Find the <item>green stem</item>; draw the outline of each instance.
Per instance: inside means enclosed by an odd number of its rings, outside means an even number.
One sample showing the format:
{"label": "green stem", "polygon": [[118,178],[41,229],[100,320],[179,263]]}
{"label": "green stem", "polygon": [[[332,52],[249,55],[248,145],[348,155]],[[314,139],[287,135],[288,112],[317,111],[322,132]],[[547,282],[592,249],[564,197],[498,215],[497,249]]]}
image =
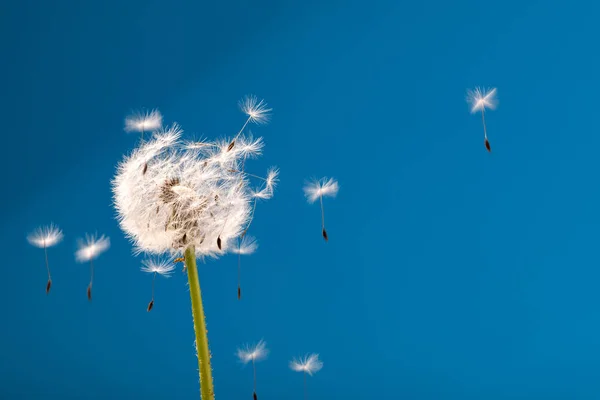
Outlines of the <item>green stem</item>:
{"label": "green stem", "polygon": [[196,344],[200,378],[201,400],[214,400],[214,391],[212,373],[210,362],[210,354],[204,313],[202,301],[194,247],[190,246],[185,251],[185,263],[188,276],[190,296],[191,298],[193,319],[196,338]]}

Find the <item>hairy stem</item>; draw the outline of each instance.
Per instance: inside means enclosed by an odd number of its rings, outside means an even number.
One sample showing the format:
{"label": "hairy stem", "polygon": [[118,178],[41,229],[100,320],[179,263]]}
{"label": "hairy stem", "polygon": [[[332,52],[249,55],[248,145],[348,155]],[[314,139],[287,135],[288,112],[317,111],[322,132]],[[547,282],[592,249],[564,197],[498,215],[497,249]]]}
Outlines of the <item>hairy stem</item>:
{"label": "hairy stem", "polygon": [[212,373],[210,362],[210,354],[204,313],[197,267],[194,247],[190,246],[185,251],[185,263],[188,276],[189,288],[192,306],[192,310],[196,342],[200,380],[201,400],[214,400],[214,391]]}

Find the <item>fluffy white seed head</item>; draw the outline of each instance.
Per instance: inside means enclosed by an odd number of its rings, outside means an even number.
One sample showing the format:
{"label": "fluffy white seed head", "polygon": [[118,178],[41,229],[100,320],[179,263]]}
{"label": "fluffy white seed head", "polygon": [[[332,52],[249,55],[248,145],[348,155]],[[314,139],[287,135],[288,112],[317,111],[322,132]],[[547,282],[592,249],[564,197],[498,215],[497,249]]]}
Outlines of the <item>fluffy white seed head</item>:
{"label": "fluffy white seed head", "polygon": [[[134,243],[136,252],[152,254],[179,253],[189,246],[194,246],[198,257],[207,256],[216,257],[232,249],[235,238],[241,234],[250,217],[251,211],[252,192],[249,188],[249,177],[239,172],[242,164],[248,156],[260,154],[263,146],[262,138],[239,137],[238,145],[229,150],[230,141],[202,142],[203,146],[194,146],[181,140],[182,129],[176,125],[156,132],[150,140],[142,144],[119,164],[117,173],[112,183],[114,203],[121,228]],[[221,249],[217,244],[219,238]]]}
{"label": "fluffy white seed head", "polygon": [[233,253],[243,255],[250,255],[254,253],[258,248],[258,244],[255,238],[251,236],[245,235],[240,241],[238,247],[232,247],[230,251]]}
{"label": "fluffy white seed head", "polygon": [[32,245],[41,248],[48,248],[56,245],[62,241],[64,237],[62,231],[58,227],[53,224],[48,225],[50,226],[38,227],[34,232],[30,233],[27,237],[28,242]]}
{"label": "fluffy white seed head", "polygon": [[173,262],[167,259],[159,260],[161,259],[147,259],[142,262],[143,266],[140,268],[143,272],[160,274],[161,275],[168,278],[172,274],[175,269],[175,266]]}
{"label": "fluffy white seed head", "polygon": [[133,114],[126,117],[125,122],[125,126],[124,128],[126,132],[150,132],[154,131],[158,129],[162,126],[162,114],[157,110],[155,109],[148,112],[138,112]]}
{"label": "fluffy white seed head", "polygon": [[299,359],[295,359],[290,362],[289,367],[293,370],[298,372],[302,372],[312,375],[322,369],[324,363],[319,360],[319,355],[314,353],[313,354],[307,355]]}
{"label": "fluffy white seed head", "polygon": [[474,113],[483,110],[487,108],[493,110],[497,107],[498,102],[496,98],[497,90],[496,88],[487,89],[479,88],[479,87],[472,90],[467,90],[467,102],[471,104],[471,112]]}
{"label": "fluffy white seed head", "polygon": [[253,95],[245,96],[239,103],[239,108],[247,115],[252,122],[259,124],[263,124],[268,122],[270,118],[270,113],[272,109],[268,107],[267,103]]}
{"label": "fluffy white seed head", "polygon": [[266,347],[266,343],[264,340],[260,340],[259,342],[253,345],[249,345],[247,344],[242,347],[237,349],[236,355],[242,363],[246,364],[252,361],[255,362],[263,360],[268,356],[269,351]]}
{"label": "fluffy white seed head", "polygon": [[78,240],[78,249],[75,254],[77,262],[86,262],[92,260],[96,258],[101,254],[110,248],[110,238],[103,235],[101,237],[97,237],[97,235],[86,235],[86,240]]}
{"label": "fluffy white seed head", "polygon": [[332,178],[323,178],[319,180],[315,180],[306,183],[303,189],[308,202],[308,203],[312,204],[321,197],[335,197],[339,190],[339,185],[337,181]]}

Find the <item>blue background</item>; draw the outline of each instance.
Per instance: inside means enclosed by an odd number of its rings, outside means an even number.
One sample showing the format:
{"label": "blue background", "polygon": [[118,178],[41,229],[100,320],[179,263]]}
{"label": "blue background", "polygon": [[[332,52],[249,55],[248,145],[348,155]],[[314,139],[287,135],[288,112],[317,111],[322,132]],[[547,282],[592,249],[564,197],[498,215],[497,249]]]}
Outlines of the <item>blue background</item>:
{"label": "blue background", "polygon": [[[4,399],[156,399],[199,398],[192,322],[185,276],[178,271],[172,279],[158,279],[154,311],[146,313],[152,283],[115,222],[110,186],[117,162],[134,146],[139,136],[123,133],[123,119],[132,109],[159,107],[168,123],[178,121],[189,134],[215,137],[234,134],[245,120],[235,104],[244,94],[255,93],[275,109],[272,123],[252,130],[266,139],[265,156],[248,167],[258,174],[278,164],[282,180],[273,200],[260,204],[252,231],[261,244],[256,254],[243,259],[243,300],[236,299],[236,258],[228,256],[200,267],[218,399],[251,399],[252,372],[235,361],[236,346],[265,338],[272,354],[258,365],[259,399],[302,399],[302,375],[287,368],[289,359],[310,352],[320,352],[325,368],[309,380],[309,399],[600,399],[600,335],[597,177],[598,121],[600,5],[594,1],[256,1],[11,1],[2,3],[0,15],[2,140],[1,251],[0,397]],[[87,302],[88,266],[74,263],[77,237],[98,231],[112,237],[112,248],[97,260],[93,304]],[[340,196],[324,201],[330,242],[321,240],[319,204],[307,205],[301,191],[305,177],[332,176],[340,180]],[[48,297],[42,251],[29,246],[24,236],[35,227],[52,221],[64,228],[65,241],[49,252],[54,284]],[[464,91],[478,85],[498,87],[499,109],[486,115],[493,154],[485,151],[480,117],[469,113]]]}

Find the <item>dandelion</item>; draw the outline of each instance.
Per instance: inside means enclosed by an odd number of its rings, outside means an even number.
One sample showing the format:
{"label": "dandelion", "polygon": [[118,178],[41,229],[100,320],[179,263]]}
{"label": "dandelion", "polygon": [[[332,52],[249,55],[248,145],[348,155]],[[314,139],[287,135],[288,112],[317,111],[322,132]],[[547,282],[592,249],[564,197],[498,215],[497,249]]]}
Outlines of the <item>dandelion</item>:
{"label": "dandelion", "polygon": [[268,122],[270,118],[270,113],[272,109],[268,107],[267,103],[253,95],[243,97],[243,99],[239,101],[239,106],[242,112],[248,116],[248,117],[244,124],[238,133],[230,143],[227,148],[227,151],[231,151],[235,145],[238,138],[243,132],[248,123],[253,122],[257,124],[264,124]]}
{"label": "dandelion", "polygon": [[231,252],[238,255],[238,300],[241,299],[241,255],[249,255],[253,254],[256,250],[258,245],[254,237],[249,236],[246,236],[238,238],[238,247],[232,248]]}
{"label": "dandelion", "polygon": [[[197,347],[202,400],[214,400],[214,392],[205,317],[196,262],[196,258],[219,257],[235,248],[235,240],[240,236],[250,220],[253,199],[249,176],[243,173],[245,161],[260,154],[264,145],[261,139],[241,135],[242,130],[237,137],[237,146],[231,146],[227,140],[203,141],[201,146],[183,141],[181,137],[183,132],[177,124],[154,133],[150,140],[143,142],[119,164],[116,175],[112,182],[114,204],[121,229],[134,243],[134,252],[155,255],[168,254],[172,257],[183,257],[187,273]],[[250,120],[257,122],[265,121],[267,112],[264,103],[255,103],[252,110],[248,110]],[[139,168],[146,162],[150,164],[143,179],[139,179]]]}
{"label": "dandelion", "polygon": [[81,263],[90,261],[90,282],[87,289],[87,297],[90,302],[92,299],[92,288],[94,272],[93,260],[110,248],[110,238],[103,235],[98,238],[97,235],[86,235],[85,241],[80,239],[78,242],[78,249],[75,254],[77,261]]}
{"label": "dandelion", "polygon": [[246,344],[244,347],[238,348],[237,353],[237,357],[241,363],[246,364],[252,361],[253,373],[253,384],[254,382],[253,391],[253,399],[257,400],[256,387],[256,362],[266,359],[268,355],[269,351],[266,347],[266,343],[264,340],[260,340],[259,342],[251,346]]}
{"label": "dandelion", "polygon": [[53,224],[48,225],[50,226],[40,227],[26,237],[31,245],[44,249],[45,257],[45,262],[48,275],[48,279],[46,289],[46,294],[48,294],[51,288],[52,283],[48,259],[47,249],[56,245],[63,240],[63,234],[61,230]]}
{"label": "dandelion", "polygon": [[481,111],[484,134],[484,143],[488,152],[491,152],[491,147],[488,139],[485,118],[485,109],[488,108],[493,111],[497,106],[498,102],[496,98],[497,88],[488,89],[476,88],[473,90],[468,90],[467,95],[467,100],[471,105],[471,113],[476,113],[477,111]]}
{"label": "dandelion", "polygon": [[324,216],[323,197],[327,196],[331,197],[335,197],[339,190],[338,182],[332,178],[323,178],[320,180],[314,180],[305,184],[304,188],[304,192],[308,202],[310,204],[314,203],[318,198],[320,201],[322,220],[322,235],[326,242],[328,239],[328,235],[325,227]]}
{"label": "dandelion", "polygon": [[307,399],[307,393],[306,376],[307,374],[311,376],[315,373],[322,369],[324,363],[319,360],[319,355],[314,353],[301,358],[292,360],[289,364],[289,367],[293,370],[299,372],[303,372],[304,384],[304,398]]}
{"label": "dandelion", "polygon": [[165,260],[161,260],[147,259],[142,262],[143,265],[141,269],[144,272],[151,273],[153,274],[152,287],[152,295],[150,303],[148,305],[147,310],[148,312],[152,310],[154,303],[155,281],[157,274],[169,278],[175,268],[173,264]]}

